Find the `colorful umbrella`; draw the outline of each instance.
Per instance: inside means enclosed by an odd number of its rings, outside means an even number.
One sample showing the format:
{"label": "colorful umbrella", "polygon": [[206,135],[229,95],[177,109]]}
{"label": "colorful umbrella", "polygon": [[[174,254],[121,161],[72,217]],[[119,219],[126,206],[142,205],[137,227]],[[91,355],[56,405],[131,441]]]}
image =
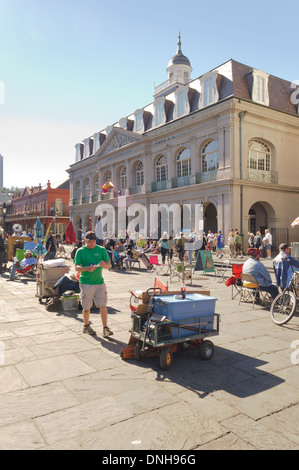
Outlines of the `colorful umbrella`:
{"label": "colorful umbrella", "polygon": [[40,243],[42,242],[43,230],[42,225],[39,218],[38,217],[34,226],[35,235],[38,243]]}
{"label": "colorful umbrella", "polygon": [[36,247],[34,248],[33,252],[34,254],[42,256],[47,253],[47,251],[43,245],[42,242],[43,230],[42,225],[39,218],[38,217],[34,226],[35,235],[38,243]]}
{"label": "colorful umbrella", "polygon": [[66,234],[65,242],[68,243],[76,243],[76,237],[74,229],[72,222],[73,221],[70,221],[66,229],[65,235]]}
{"label": "colorful umbrella", "polygon": [[299,225],[299,217],[298,217],[292,222],[291,227],[293,228],[297,225]]}

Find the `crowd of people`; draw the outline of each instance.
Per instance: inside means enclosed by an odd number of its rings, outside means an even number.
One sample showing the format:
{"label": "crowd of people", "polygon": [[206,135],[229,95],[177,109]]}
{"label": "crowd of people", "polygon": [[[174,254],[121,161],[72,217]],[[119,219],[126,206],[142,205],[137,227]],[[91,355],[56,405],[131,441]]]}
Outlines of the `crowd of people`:
{"label": "crowd of people", "polygon": [[[82,332],[92,335],[96,334],[89,322],[90,310],[93,304],[99,308],[103,327],[103,336],[107,337],[114,334],[107,324],[107,292],[102,273],[102,269],[119,270],[130,270],[133,263],[139,260],[143,255],[160,254],[163,263],[177,255],[180,261],[193,262],[193,255],[197,256],[198,250],[208,250],[216,252],[216,256],[222,257],[225,244],[225,239],[221,229],[214,235],[210,229],[207,234],[200,235],[193,230],[188,234],[181,232],[174,238],[164,231],[159,239],[146,238],[140,233],[125,233],[117,237],[110,236],[102,240],[98,239],[95,232],[85,230],[77,240],[71,255],[74,261],[75,273],[67,274],[59,279],[51,290],[51,294],[59,297],[68,290],[74,290],[80,293],[80,300],[83,312],[84,327]],[[266,253],[265,259],[271,259],[272,236],[267,228],[263,239],[259,231],[255,234],[248,232],[246,253],[248,257],[243,266],[243,272],[253,275],[261,290],[269,292],[273,300],[279,294],[279,287],[286,288],[290,275],[290,264],[299,271],[299,262],[290,256],[290,246],[286,243],[281,244],[279,248],[279,254],[274,258],[273,263],[276,280],[276,285],[272,280],[270,273],[260,259],[263,249]],[[228,245],[231,257],[243,256],[245,248],[243,245],[244,241],[237,230],[232,229],[228,237]],[[43,261],[54,259],[61,240],[61,236],[55,236],[53,232],[49,232],[45,244],[46,253]],[[17,270],[37,263],[36,258],[30,250],[26,250],[23,261],[14,261],[8,281],[13,281]],[[2,268],[3,256],[5,249],[3,228],[0,228],[0,269]]]}

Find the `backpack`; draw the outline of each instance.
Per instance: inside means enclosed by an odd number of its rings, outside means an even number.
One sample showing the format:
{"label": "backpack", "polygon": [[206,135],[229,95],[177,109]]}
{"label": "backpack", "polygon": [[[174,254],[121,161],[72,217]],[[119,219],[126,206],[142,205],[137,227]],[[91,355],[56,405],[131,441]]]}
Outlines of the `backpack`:
{"label": "backpack", "polygon": [[62,303],[59,297],[53,297],[49,299],[48,298],[46,305],[46,310],[51,312],[55,312],[60,310],[62,307]]}

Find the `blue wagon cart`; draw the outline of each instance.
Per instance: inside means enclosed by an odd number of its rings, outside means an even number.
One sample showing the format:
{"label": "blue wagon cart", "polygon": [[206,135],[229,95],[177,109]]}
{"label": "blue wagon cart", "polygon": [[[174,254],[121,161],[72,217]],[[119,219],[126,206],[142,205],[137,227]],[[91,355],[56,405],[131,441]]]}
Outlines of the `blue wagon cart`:
{"label": "blue wagon cart", "polygon": [[215,304],[217,299],[207,296],[199,294],[187,294],[186,299],[182,299],[180,295],[161,295],[161,291],[151,288],[147,292],[150,297],[147,314],[132,314],[131,342],[134,347],[134,356],[136,360],[140,361],[149,356],[158,356],[161,368],[165,370],[171,368],[173,357],[173,353],[180,349],[198,348],[199,353],[199,357],[204,360],[208,360],[212,358],[214,354],[214,344],[208,338],[219,334],[220,315],[215,312]]}

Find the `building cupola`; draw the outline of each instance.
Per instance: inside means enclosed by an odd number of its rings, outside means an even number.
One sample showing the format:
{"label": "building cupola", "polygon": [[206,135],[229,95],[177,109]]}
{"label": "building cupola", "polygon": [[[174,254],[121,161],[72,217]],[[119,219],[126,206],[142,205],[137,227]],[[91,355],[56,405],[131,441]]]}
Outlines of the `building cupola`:
{"label": "building cupola", "polygon": [[191,76],[192,68],[189,59],[182,53],[181,44],[181,37],[179,32],[177,49],[177,53],[170,60],[168,64],[167,70],[169,82],[178,82],[182,84],[186,84],[191,80]]}

